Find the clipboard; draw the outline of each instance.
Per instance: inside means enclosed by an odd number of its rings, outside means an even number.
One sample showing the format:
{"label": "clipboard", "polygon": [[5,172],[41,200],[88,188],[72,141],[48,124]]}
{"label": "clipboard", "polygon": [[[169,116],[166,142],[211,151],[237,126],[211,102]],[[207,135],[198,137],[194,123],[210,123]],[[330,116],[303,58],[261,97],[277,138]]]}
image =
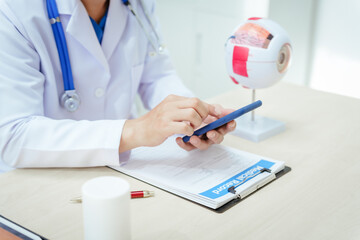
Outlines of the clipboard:
{"label": "clipboard", "polygon": [[227,203],[219,208],[214,210],[215,209],[208,208],[210,209],[217,213],[223,213],[236,205],[245,199],[269,184],[271,182],[277,179],[278,179],[291,171],[291,168],[287,166],[285,166],[284,169],[277,173],[272,176],[274,177],[269,177],[269,179],[267,179],[258,183],[257,187],[252,190],[254,191],[249,192],[249,193],[242,197],[240,196],[237,198]]}
{"label": "clipboard", "polygon": [[[161,188],[158,186],[150,183],[126,173],[122,173],[128,176],[133,178],[157,188],[174,195],[183,199],[191,202],[199,206],[220,214],[225,212],[244,200],[245,199],[258,191],[273,181],[278,179],[291,171],[291,167],[285,166],[285,168],[279,172],[273,175],[276,177],[270,177],[270,178],[263,181],[258,182],[258,187],[252,191],[247,194],[247,195],[242,197],[240,196],[234,199],[220,207],[216,209],[213,209],[209,207],[203,205],[195,201],[190,200],[180,195],[174,193],[164,188]],[[118,171],[112,167],[108,166],[107,167],[113,170]]]}
{"label": "clipboard", "polygon": [[[289,172],[289,168],[285,166],[285,162],[264,157],[229,147],[220,145],[212,145],[207,151],[196,150],[189,152],[183,151],[176,145],[175,141],[169,139],[161,145],[153,148],[145,147],[135,149],[127,163],[121,166],[109,166],[109,167],[122,173],[142,181],[146,183],[220,213],[231,207],[235,203],[251,194],[285,173]],[[236,190],[231,193],[231,186]]]}
{"label": "clipboard", "polygon": [[48,239],[24,227],[20,225],[1,215],[0,216],[0,240],[2,236],[3,233],[5,235],[2,237],[8,237],[5,239],[18,239],[18,238],[26,240],[48,240]]}

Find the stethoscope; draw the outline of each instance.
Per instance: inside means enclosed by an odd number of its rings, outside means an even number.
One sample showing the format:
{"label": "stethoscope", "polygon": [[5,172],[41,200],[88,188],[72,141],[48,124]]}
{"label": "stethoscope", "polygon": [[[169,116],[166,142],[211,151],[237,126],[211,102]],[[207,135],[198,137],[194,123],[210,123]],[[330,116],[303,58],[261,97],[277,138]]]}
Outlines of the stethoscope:
{"label": "stethoscope", "polygon": [[[80,98],[75,89],[73,79],[72,71],[70,63],[68,50],[64,32],[60,19],[56,2],[55,0],[47,0],[47,9],[55,40],[59,56],[63,79],[64,88],[64,92],[60,98],[60,103],[67,111],[72,112],[76,111],[80,105]],[[156,31],[151,17],[148,11],[144,6],[144,0],[139,0],[141,6],[148,22],[151,27],[156,39],[155,41],[146,29],[142,21],[138,16],[137,12],[133,8],[129,0],[122,0],[123,3],[130,11],[135,17],[155,52],[149,52],[149,56],[154,56],[157,54],[161,54],[164,52],[165,46],[160,43],[160,38]]]}

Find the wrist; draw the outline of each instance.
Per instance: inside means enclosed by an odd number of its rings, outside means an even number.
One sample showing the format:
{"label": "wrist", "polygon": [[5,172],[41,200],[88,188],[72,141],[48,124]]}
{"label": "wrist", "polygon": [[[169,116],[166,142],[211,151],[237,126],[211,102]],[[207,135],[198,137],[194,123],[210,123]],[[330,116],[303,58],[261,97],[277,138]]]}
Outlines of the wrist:
{"label": "wrist", "polygon": [[119,148],[119,153],[121,153],[139,147],[143,145],[141,142],[141,138],[138,134],[142,131],[139,128],[139,124],[137,119],[132,119],[130,120],[126,120],[123,127]]}

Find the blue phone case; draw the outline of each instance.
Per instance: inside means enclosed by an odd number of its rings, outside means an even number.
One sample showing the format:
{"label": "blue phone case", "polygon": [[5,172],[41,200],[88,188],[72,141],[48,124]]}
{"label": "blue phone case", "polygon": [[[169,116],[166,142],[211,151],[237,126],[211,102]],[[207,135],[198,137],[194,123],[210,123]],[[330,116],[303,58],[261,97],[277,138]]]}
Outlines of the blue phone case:
{"label": "blue phone case", "polygon": [[[259,100],[258,100],[231,113],[207,125],[195,131],[193,135],[199,136],[204,134],[209,131],[217,128],[247,113],[261,106],[263,101]],[[188,142],[189,141],[191,136],[185,136],[182,138],[184,142]]]}

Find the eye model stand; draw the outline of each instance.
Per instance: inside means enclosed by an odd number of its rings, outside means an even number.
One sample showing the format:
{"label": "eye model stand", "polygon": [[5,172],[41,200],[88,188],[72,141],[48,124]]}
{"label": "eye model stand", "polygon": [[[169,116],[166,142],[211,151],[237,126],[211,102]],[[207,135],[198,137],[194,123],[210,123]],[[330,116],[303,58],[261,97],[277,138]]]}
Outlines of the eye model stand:
{"label": "eye model stand", "polygon": [[[241,137],[254,142],[258,142],[264,140],[280,133],[285,130],[285,123],[280,121],[261,116],[257,115],[255,118],[255,110],[240,117],[235,120],[237,125],[235,130],[230,134]],[[252,102],[255,102],[255,88],[252,91]]]}

